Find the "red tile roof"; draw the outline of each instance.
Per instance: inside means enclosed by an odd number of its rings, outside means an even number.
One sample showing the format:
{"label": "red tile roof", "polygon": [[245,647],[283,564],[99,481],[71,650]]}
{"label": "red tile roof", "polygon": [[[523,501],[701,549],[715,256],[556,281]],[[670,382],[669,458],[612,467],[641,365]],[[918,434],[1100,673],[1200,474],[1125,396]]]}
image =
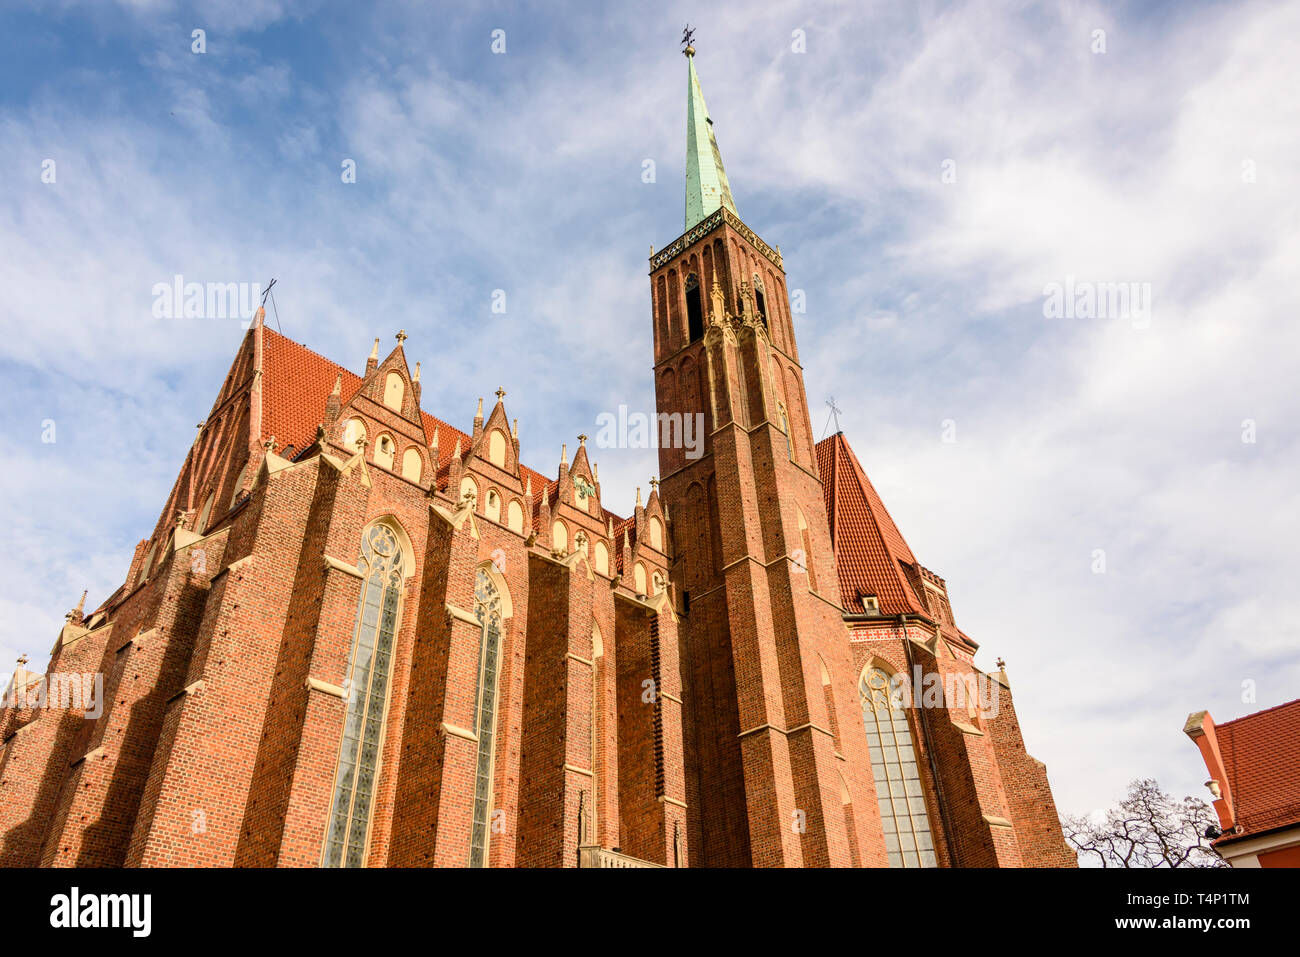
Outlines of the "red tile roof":
{"label": "red tile roof", "polygon": [[916,565],[914,556],[842,433],[837,433],[817,444],[816,450],[840,581],[842,599],[846,609],[853,612],[864,611],[859,594],[877,595],[880,613],[885,615],[908,614],[928,615],[926,608],[917,597],[904,571],[903,563]]}
{"label": "red tile roof", "polygon": [[300,451],[314,442],[318,424],[324,420],[326,404],[338,376],[342,374],[342,399],[345,403],[358,389],[362,381],[360,377],[283,335],[263,326],[264,346],[262,384],[263,397],[262,440],[275,436],[280,451],[292,446]]}
{"label": "red tile roof", "polygon": [[[341,401],[345,405],[362,385],[361,377],[276,331],[264,327],[262,440],[275,436],[279,450],[286,450],[291,444],[298,452],[314,443],[317,425],[323,421],[327,401],[337,378],[342,376]],[[463,456],[469,452],[470,436],[421,409],[425,431],[430,438],[437,432],[440,470],[450,463],[458,438]],[[534,496],[540,501],[542,491],[555,484],[537,471],[521,465],[521,480],[526,484],[531,477]]]}
{"label": "red tile roof", "polygon": [[1215,733],[1233,797],[1236,822],[1240,832],[1232,835],[1234,839],[1300,823],[1300,698],[1270,709],[1217,725]]}

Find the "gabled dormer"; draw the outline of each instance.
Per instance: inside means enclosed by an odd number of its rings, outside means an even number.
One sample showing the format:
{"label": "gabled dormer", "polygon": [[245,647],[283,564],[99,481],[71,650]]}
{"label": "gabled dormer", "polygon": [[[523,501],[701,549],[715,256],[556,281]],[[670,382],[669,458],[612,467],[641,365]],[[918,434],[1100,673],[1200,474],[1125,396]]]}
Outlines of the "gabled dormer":
{"label": "gabled dormer", "polygon": [[460,458],[453,452],[449,477],[457,476],[454,480],[462,501],[467,493],[473,496],[477,513],[520,534],[525,534],[530,506],[525,493],[525,480],[519,459],[518,422],[512,427],[504,407],[505,390],[498,387],[496,403],[485,420],[483,413],[483,399],[479,399],[467,447]]}
{"label": "gabled dormer", "polygon": [[589,460],[586,445],[587,435],[578,435],[579,445],[572,465],[567,472],[566,480],[561,482],[561,495],[566,495],[574,507],[596,518],[602,515],[599,487],[595,468]]}
{"label": "gabled dormer", "polygon": [[476,414],[466,462],[475,459],[505,473],[518,481],[521,477],[518,447],[517,424],[513,431],[504,407],[505,390],[500,388],[496,391],[497,401],[487,419],[483,419],[481,398]]}
{"label": "gabled dormer", "polygon": [[376,339],[366,365],[366,374],[350,395],[343,395],[343,373],[339,373],[322,415],[327,441],[348,457],[361,450],[369,463],[421,486],[428,486],[435,467],[430,451],[430,442],[419,406],[420,388],[418,363],[414,375],[408,365],[403,346],[406,334],[399,331],[397,345],[382,362],[378,359],[379,340]]}

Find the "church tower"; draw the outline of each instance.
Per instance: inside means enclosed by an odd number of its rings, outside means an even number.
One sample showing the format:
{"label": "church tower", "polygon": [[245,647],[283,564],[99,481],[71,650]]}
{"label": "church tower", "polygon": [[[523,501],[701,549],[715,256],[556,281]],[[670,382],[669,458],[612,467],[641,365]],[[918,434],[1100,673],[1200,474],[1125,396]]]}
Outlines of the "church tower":
{"label": "church tower", "polygon": [[681,613],[691,864],[707,866],[885,866],[881,827],[849,644],[781,255],[739,217],[694,63],[695,50],[688,42],[687,154],[684,234],[650,257],[662,499],[670,519],[676,560],[670,572]]}

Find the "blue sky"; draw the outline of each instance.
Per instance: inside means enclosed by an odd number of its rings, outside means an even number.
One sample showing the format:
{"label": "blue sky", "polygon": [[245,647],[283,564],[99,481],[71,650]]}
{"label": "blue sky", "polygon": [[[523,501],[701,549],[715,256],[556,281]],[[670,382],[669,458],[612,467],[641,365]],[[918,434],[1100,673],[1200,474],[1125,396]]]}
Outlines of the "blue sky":
{"label": "blue sky", "polygon": [[[478,397],[505,386],[528,464],[545,472],[602,411],[652,408],[647,253],[682,232],[686,68],[676,44],[686,20],[697,27],[698,66],[740,216],[784,254],[790,288],[805,290],[809,311],[795,318],[817,438],[833,393],[844,411],[841,424],[921,561],[948,579],[958,623],[982,645],[981,665],[1005,657],[1030,751],[1046,762],[1062,812],[1088,811],[1115,801],[1130,778],[1155,775],[1171,790],[1204,796],[1204,768],[1180,729],[1188,712],[1208,707],[1220,721],[1300,695],[1297,325],[1300,4],[717,4],[699,5],[336,4],[279,0],[18,2],[0,12],[0,368],[10,410],[0,421],[0,511],[12,545],[0,556],[0,662],[26,652],[39,664],[82,588],[98,604],[122,581],[134,543],[149,531],[242,335],[237,320],[155,320],[152,287],[178,273],[193,281],[265,283],[273,275],[282,331],[358,371],[376,335],[386,350],[404,327],[408,357],[422,361],[425,408],[467,429]],[[1044,317],[1044,288],[1067,279],[1150,284],[1151,321]],[[652,451],[599,450],[605,503],[624,511],[657,467]],[[206,30],[207,53],[191,53],[194,28]],[[506,290],[507,312],[491,312],[492,290]],[[343,160],[356,161],[357,183],[341,183]],[[44,160],[56,161],[56,182],[41,182]]]}

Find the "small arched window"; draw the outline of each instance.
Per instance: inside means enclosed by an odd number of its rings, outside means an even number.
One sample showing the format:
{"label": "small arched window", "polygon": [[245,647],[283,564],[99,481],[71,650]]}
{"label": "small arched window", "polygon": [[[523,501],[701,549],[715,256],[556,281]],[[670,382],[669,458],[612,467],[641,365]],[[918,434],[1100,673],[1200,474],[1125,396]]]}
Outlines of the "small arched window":
{"label": "small arched window", "polygon": [[643,596],[647,594],[647,572],[644,564],[638,561],[634,568],[634,581],[635,591],[637,595]]}
{"label": "small arched window", "polygon": [[374,463],[392,472],[396,453],[396,445],[394,440],[388,433],[379,436],[376,442],[373,458]]}
{"label": "small arched window", "polygon": [[765,327],[768,323],[766,308],[765,292],[763,280],[756,272],[753,276],[753,284],[755,300],[755,308],[759,318]]}
{"label": "small arched window", "polygon": [[360,443],[366,438],[367,432],[364,422],[358,418],[350,418],[345,424],[343,434],[343,444],[347,449],[355,451],[360,447]]}
{"label": "small arched window", "polygon": [[664,579],[661,573],[657,570],[653,573],[651,582],[652,586],[651,594],[656,596],[662,593],[665,589]]}
{"label": "small arched window", "polygon": [[703,338],[704,332],[701,291],[698,277],[692,273],[687,277],[685,285],[685,295],[687,311],[689,343]]}
{"label": "small arched window", "polygon": [[862,710],[890,867],[933,867],[937,865],[914,744],[903,701],[893,686],[891,674],[878,665],[869,665],[862,673],[859,687]]}
{"label": "small arched window", "polygon": [[499,493],[494,489],[489,489],[487,493],[484,512],[485,516],[489,519],[496,522],[500,522],[501,506],[501,501]]}
{"label": "small arched window", "polygon": [[460,497],[462,504],[469,499],[473,499],[477,509],[477,486],[472,478],[466,476],[461,480],[460,487]]}
{"label": "small arched window", "polygon": [[649,535],[651,547],[663,552],[664,542],[663,525],[659,518],[652,516],[649,520]]}
{"label": "small arched window", "polygon": [[522,533],[523,529],[523,510],[520,502],[516,499],[512,499],[507,510],[507,523],[509,528],[515,532]]}
{"label": "small arched window", "polygon": [[404,566],[403,550],[395,529],[381,522],[363,532],[361,554],[357,566],[363,574],[346,683],[348,690],[347,709],[334,783],[332,803],[322,862],[327,867],[363,867],[368,847],[368,831],[379,771],[393,644],[397,633]]}
{"label": "small arched window", "polygon": [[791,462],[795,462],[795,455],[790,430],[789,420],[784,403],[778,403],[778,408],[782,432],[784,433],[788,457]]}
{"label": "small arched window", "polygon": [[594,567],[596,572],[602,575],[609,576],[609,552],[607,547],[604,542],[598,540],[594,547]]}
{"label": "small arched window", "polygon": [[386,377],[383,398],[383,404],[389,408],[400,413],[402,408],[405,386],[404,380],[400,374],[391,370]]}
{"label": "small arched window", "polygon": [[564,523],[558,519],[553,523],[552,530],[552,549],[567,553],[568,547],[568,540],[567,529]]}
{"label": "small arched window", "polygon": [[493,429],[489,435],[488,450],[488,459],[491,464],[504,468],[506,463],[506,438],[500,429]]}
{"label": "small arched window", "polygon": [[402,464],[402,476],[413,482],[417,482],[421,479],[423,460],[419,451],[414,447],[410,447],[403,453]]}

